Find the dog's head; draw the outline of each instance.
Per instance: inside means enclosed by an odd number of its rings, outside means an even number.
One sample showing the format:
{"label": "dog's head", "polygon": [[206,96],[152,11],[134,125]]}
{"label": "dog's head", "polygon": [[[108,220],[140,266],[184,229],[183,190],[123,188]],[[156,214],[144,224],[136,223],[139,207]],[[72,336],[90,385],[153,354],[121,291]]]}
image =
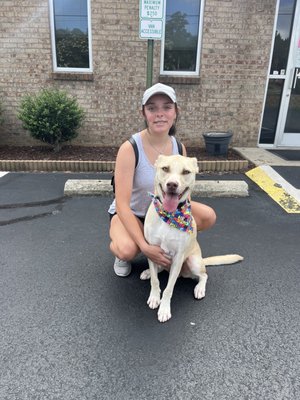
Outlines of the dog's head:
{"label": "dog's head", "polygon": [[156,171],[155,180],[155,194],[159,196],[163,204],[164,209],[169,212],[174,212],[178,206],[179,203],[183,202],[187,199],[191,192],[195,182],[195,176],[198,171],[197,158],[191,158],[179,155],[165,156],[160,154],[155,164]]}

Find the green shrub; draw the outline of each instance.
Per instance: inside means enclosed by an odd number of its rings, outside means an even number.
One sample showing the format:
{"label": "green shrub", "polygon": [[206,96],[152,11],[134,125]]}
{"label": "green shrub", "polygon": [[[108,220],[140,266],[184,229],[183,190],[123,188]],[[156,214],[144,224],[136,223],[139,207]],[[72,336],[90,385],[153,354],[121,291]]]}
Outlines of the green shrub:
{"label": "green shrub", "polygon": [[84,118],[84,111],[78,104],[76,99],[67,95],[66,92],[53,89],[49,90],[43,90],[39,93],[35,95],[28,95],[24,96],[21,102],[18,118],[23,122],[23,127],[30,132],[31,136],[37,139],[54,146],[54,151],[60,151],[62,143],[71,140],[77,136],[77,130],[81,125]]}

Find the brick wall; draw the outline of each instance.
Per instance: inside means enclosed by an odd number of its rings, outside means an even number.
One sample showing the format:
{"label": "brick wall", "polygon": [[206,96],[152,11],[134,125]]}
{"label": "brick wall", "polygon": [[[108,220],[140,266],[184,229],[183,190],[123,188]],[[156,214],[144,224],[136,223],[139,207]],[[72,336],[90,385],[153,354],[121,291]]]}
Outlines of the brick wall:
{"label": "brick wall", "polygon": [[247,0],[230,1],[208,0],[205,3],[204,22],[200,74],[200,81],[198,85],[174,84],[181,100],[182,112],[181,122],[183,130],[184,142],[193,145],[203,141],[202,136],[203,131],[224,130],[230,130],[234,133],[232,144],[242,146],[255,146],[258,138],[271,46],[276,2],[268,0],[259,1]]}
{"label": "brick wall", "polygon": [[[139,0],[110,1],[91,0],[92,15],[93,74],[85,79],[73,79],[71,75],[53,74],[48,7],[48,0],[2,0],[0,10],[0,97],[3,101],[5,123],[0,128],[0,144],[37,144],[24,130],[17,118],[17,110],[23,93],[34,93],[45,87],[60,88],[75,96],[86,111],[87,117],[78,137],[73,143],[89,145],[118,145],[132,133],[143,127],[143,121],[139,113],[140,99],[145,88],[146,72],[147,41],[138,39],[139,19]],[[205,7],[200,79],[159,77],[160,51],[160,42],[155,42],[153,82],[161,80],[172,85],[176,90],[182,111],[178,131],[180,138],[188,145],[203,144],[202,133],[211,130],[232,130],[234,134],[233,145],[254,146],[257,140],[269,60],[276,0],[242,0],[230,1],[206,0]]]}

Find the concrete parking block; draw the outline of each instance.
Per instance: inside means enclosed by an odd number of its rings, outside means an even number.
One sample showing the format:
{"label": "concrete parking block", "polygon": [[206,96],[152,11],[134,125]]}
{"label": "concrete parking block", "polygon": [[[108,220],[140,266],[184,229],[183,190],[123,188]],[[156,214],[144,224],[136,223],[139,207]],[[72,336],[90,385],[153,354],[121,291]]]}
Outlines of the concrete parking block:
{"label": "concrete parking block", "polygon": [[71,179],[66,181],[64,188],[64,196],[89,196],[100,195],[104,196],[112,193],[112,188],[110,180],[106,180],[88,179],[84,180],[78,179]]}
{"label": "concrete parking block", "polygon": [[[215,180],[214,181],[208,180],[202,180],[200,181],[196,181],[193,191],[193,195],[198,195],[202,197],[247,197],[249,194],[248,185],[245,181]],[[104,196],[112,194],[112,188],[110,180],[96,180],[90,179],[86,180],[74,179],[66,181],[64,189],[64,196],[88,196],[99,195]]]}

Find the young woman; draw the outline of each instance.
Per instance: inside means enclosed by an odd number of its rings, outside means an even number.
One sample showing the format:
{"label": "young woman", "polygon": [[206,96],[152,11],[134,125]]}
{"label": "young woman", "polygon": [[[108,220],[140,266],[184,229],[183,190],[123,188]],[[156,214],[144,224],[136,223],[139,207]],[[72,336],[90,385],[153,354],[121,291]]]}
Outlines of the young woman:
{"label": "young woman", "polygon": [[[117,154],[115,170],[115,199],[109,209],[111,219],[110,232],[111,241],[110,246],[111,251],[116,257],[114,265],[114,270],[117,275],[124,277],[131,273],[131,260],[140,252],[157,264],[170,267],[171,261],[160,247],[151,245],[146,242],[143,232],[143,221],[151,200],[147,192],[153,192],[155,170],[153,165],[160,154],[169,155],[178,154],[178,146],[174,136],[176,122],[178,115],[178,109],[175,91],[172,87],[159,83],[154,85],[145,91],[142,100],[142,112],[146,125],[145,129],[133,135],[138,149],[138,164],[136,165],[136,156],[132,145],[128,140],[122,144]],[[214,210],[206,205],[191,201],[192,213],[197,225],[197,229],[202,231],[214,225],[216,218]],[[186,155],[186,150],[183,145],[183,155]]]}

